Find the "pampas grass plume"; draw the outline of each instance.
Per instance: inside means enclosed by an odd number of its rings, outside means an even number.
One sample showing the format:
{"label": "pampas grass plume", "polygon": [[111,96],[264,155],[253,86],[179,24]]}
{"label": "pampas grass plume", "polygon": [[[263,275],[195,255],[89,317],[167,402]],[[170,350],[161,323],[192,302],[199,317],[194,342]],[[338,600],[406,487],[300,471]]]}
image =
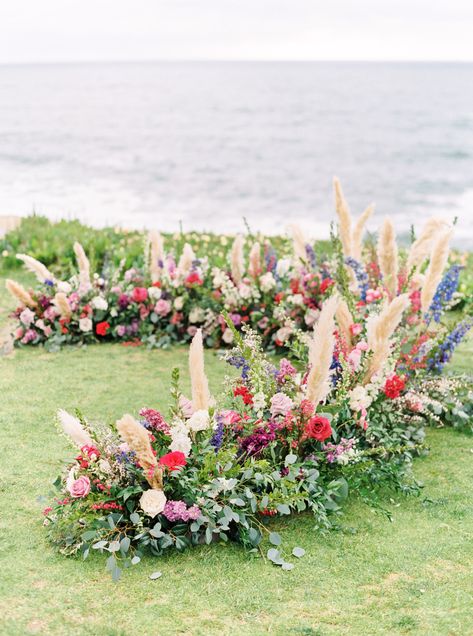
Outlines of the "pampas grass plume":
{"label": "pampas grass plume", "polygon": [[79,242],[75,242],[73,247],[79,271],[79,295],[85,295],[91,289],[90,274],[90,264],[88,259],[82,246]]}
{"label": "pampas grass plume", "polygon": [[354,321],[353,317],[345,300],[340,298],[337,308],[336,313],[336,320],[338,324],[341,336],[349,347],[351,347],[352,341],[352,336],[350,328]]}
{"label": "pampas grass plume", "polygon": [[345,257],[352,256],[352,219],[350,211],[342,190],[340,181],[336,175],[333,179],[336,212],[339,220],[339,234]]}
{"label": "pampas grass plume", "polygon": [[140,464],[146,471],[157,466],[157,460],[153,453],[147,430],[140,424],[129,414],[125,414],[121,419],[116,422],[117,429],[122,439],[136,454]]}
{"label": "pampas grass plume", "polygon": [[425,274],[425,279],[421,291],[421,308],[423,313],[427,312],[430,306],[438,286],[442,278],[443,272],[448,262],[449,252],[449,245],[452,234],[452,230],[448,230],[447,232],[443,232],[437,239],[433,247],[429,264]]}
{"label": "pampas grass plume", "polygon": [[294,254],[298,265],[302,261],[307,261],[306,243],[306,239],[299,225],[293,223],[289,228],[291,232],[293,244],[293,248]]}
{"label": "pampas grass plume", "polygon": [[330,369],[335,345],[335,338],[334,336],[335,324],[334,316],[338,306],[339,300],[336,296],[331,296],[323,305],[318,321],[315,326],[312,339],[309,348],[309,363],[311,366],[307,381],[307,399],[316,405],[320,402],[325,399],[329,392],[331,387],[330,381],[331,377],[331,373]]}
{"label": "pampas grass plume", "polygon": [[260,256],[261,251],[259,242],[255,242],[252,246],[249,255],[249,260],[248,271],[249,275],[255,278],[260,274],[262,269],[261,266],[261,254]]}
{"label": "pampas grass plume", "polygon": [[65,434],[70,437],[73,443],[81,449],[84,445],[92,445],[93,441],[83,427],[79,419],[73,416],[63,409],[59,409],[57,415],[60,423]]}
{"label": "pampas grass plume", "polygon": [[409,274],[414,267],[419,268],[426,259],[427,259],[432,248],[433,243],[440,233],[448,227],[448,225],[446,221],[440,218],[432,217],[426,222],[422,232],[418,238],[413,242],[408,255],[407,264],[407,270]]}
{"label": "pampas grass plume", "polygon": [[386,217],[380,231],[378,241],[377,250],[378,260],[381,272],[383,276],[383,281],[386,288],[392,297],[396,296],[398,288],[398,249],[396,241],[396,236],[392,220],[388,217]]}
{"label": "pampas grass plume", "polygon": [[239,285],[243,277],[244,271],[244,258],[243,251],[244,239],[242,235],[237,235],[234,240],[231,250],[230,264],[232,277],[233,281],[236,285]]}
{"label": "pampas grass plume", "polygon": [[178,263],[178,269],[180,273],[184,276],[188,274],[196,257],[194,251],[189,243],[185,243],[181,256]]}
{"label": "pampas grass plume", "polygon": [[44,283],[48,280],[54,282],[55,279],[53,275],[47,268],[45,265],[36,259],[28,255],[24,254],[16,254],[16,258],[22,261],[27,269],[34,274],[39,282]]}
{"label": "pampas grass plume", "polygon": [[210,403],[210,396],[207,378],[205,372],[203,343],[202,332],[199,328],[192,340],[189,350],[189,368],[191,380],[192,392],[192,403],[194,411],[201,410],[208,410]]}
{"label": "pampas grass plume", "polygon": [[149,232],[148,238],[149,248],[149,270],[152,283],[159,282],[161,275],[161,271],[162,269],[160,264],[164,259],[164,255],[163,240],[161,235],[158,231],[154,230]]}
{"label": "pampas grass plume", "polygon": [[374,211],[374,204],[367,207],[357,220],[355,224],[352,234],[352,256],[357,260],[361,260],[362,252],[362,242],[365,225],[368,220],[372,215]]}
{"label": "pampas grass plume", "polygon": [[69,304],[67,299],[67,295],[63,292],[57,292],[54,298],[53,303],[59,313],[61,317],[65,317],[67,318],[72,315],[72,311]]}
{"label": "pampas grass plume", "polygon": [[36,302],[25,288],[20,284],[8,278],[5,283],[6,288],[12,296],[19,300],[22,305],[32,308],[36,308],[37,304]]}

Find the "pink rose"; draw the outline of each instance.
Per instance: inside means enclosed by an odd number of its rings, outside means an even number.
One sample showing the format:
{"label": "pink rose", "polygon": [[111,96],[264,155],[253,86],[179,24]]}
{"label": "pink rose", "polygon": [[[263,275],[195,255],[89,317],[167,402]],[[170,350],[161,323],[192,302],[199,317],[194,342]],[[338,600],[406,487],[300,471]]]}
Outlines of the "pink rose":
{"label": "pink rose", "polygon": [[285,416],[289,412],[293,405],[293,400],[283,393],[275,393],[271,399],[271,403],[270,410],[272,416],[282,415]]}
{"label": "pink rose", "polygon": [[14,338],[16,339],[20,339],[23,337],[24,331],[22,327],[18,327],[15,331],[14,334]]}
{"label": "pink rose", "polygon": [[138,303],[143,302],[147,299],[148,295],[148,292],[146,288],[136,287],[134,287],[132,294],[132,300]]}
{"label": "pink rose", "polygon": [[155,313],[156,313],[161,316],[165,316],[170,313],[171,309],[171,304],[168,300],[160,299],[156,304],[155,308],[154,309]]}
{"label": "pink rose", "polygon": [[357,371],[360,365],[361,357],[361,351],[357,348],[356,348],[352,350],[348,356],[348,361],[351,367],[354,371]]}
{"label": "pink rose", "polygon": [[81,476],[76,481],[75,479],[69,487],[69,491],[72,497],[77,498],[84,498],[89,494],[90,490],[90,479],[86,476]]}
{"label": "pink rose", "polygon": [[362,325],[358,323],[354,323],[350,325],[350,331],[353,336],[356,336],[360,334],[362,330]]}
{"label": "pink rose", "polygon": [[44,312],[44,318],[45,318],[51,322],[54,322],[55,318],[57,314],[55,309],[53,306],[49,306]]}
{"label": "pink rose", "polygon": [[236,412],[232,410],[225,410],[221,412],[222,422],[225,426],[229,426],[239,422],[241,420],[241,416]]}

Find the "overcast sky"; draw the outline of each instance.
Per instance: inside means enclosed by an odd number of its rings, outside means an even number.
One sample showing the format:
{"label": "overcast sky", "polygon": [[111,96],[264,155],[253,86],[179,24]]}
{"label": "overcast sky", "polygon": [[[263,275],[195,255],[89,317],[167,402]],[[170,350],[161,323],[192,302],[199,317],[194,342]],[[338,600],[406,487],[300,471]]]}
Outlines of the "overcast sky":
{"label": "overcast sky", "polygon": [[100,60],[179,59],[254,59],[433,60],[473,60],[473,0],[0,0],[0,63]]}

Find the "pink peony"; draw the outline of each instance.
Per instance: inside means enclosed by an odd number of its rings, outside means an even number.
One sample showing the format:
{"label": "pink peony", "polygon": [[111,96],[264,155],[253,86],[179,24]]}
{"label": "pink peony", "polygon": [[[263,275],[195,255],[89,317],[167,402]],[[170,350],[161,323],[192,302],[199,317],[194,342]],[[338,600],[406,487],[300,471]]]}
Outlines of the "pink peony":
{"label": "pink peony", "polygon": [[270,411],[272,416],[275,417],[278,415],[282,415],[285,416],[291,409],[293,405],[293,400],[283,393],[279,392],[274,395],[271,399]]}
{"label": "pink peony", "polygon": [[171,309],[171,304],[168,300],[160,299],[156,304],[156,305],[154,309],[155,313],[156,313],[161,316],[165,316],[170,313]]}
{"label": "pink peony", "polygon": [[72,497],[77,498],[84,498],[89,494],[90,490],[90,479],[86,476],[81,476],[76,481],[75,479],[69,487],[69,491]]}
{"label": "pink peony", "polygon": [[146,288],[139,287],[135,287],[133,290],[132,294],[132,298],[134,302],[140,303],[146,301],[146,300],[148,296],[148,292]]}
{"label": "pink peony", "polygon": [[20,317],[20,321],[27,327],[29,327],[33,322],[35,318],[34,312],[30,310],[32,309],[26,308],[21,312]]}
{"label": "pink peony", "polygon": [[232,425],[239,422],[241,420],[241,416],[235,411],[231,410],[225,410],[221,412],[221,419],[222,423],[226,426]]}

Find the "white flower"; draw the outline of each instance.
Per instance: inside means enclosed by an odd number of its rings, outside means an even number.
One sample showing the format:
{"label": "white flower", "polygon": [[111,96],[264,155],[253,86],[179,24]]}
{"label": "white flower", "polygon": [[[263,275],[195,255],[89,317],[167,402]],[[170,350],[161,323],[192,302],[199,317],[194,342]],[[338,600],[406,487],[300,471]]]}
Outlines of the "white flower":
{"label": "white flower", "polygon": [[221,269],[217,268],[213,268],[212,270],[213,282],[212,280],[213,287],[217,289],[223,286],[223,285],[227,279],[226,275]]}
{"label": "white flower", "polygon": [[369,395],[365,387],[360,385],[351,390],[348,395],[350,402],[350,408],[354,411],[358,411],[362,409],[366,409],[370,406],[372,399]]}
{"label": "white flower", "polygon": [[183,297],[177,297],[174,301],[174,307],[176,311],[178,311],[182,310],[184,303],[184,301]]}
{"label": "white flower", "polygon": [[281,342],[285,342],[290,336],[292,334],[292,330],[291,328],[286,326],[279,329],[276,333],[276,339]]}
{"label": "white flower", "polygon": [[250,286],[244,283],[242,283],[238,286],[238,290],[242,299],[247,299],[251,298],[252,294],[252,290]]}
{"label": "white flower", "polygon": [[227,327],[223,333],[222,335],[222,339],[226,344],[230,344],[233,342],[234,336],[234,335],[231,329]]}
{"label": "white flower", "polygon": [[293,294],[295,295],[290,295],[288,298],[288,302],[289,302],[294,305],[298,306],[302,306],[304,303],[304,299],[302,295],[300,294]]}
{"label": "white flower", "polygon": [[253,397],[253,406],[254,410],[258,411],[264,409],[266,404],[266,400],[265,396],[263,392],[257,392]]}
{"label": "white flower", "polygon": [[271,291],[276,285],[276,282],[272,273],[268,272],[266,273],[260,277],[260,286],[262,290],[262,291],[267,292]]}
{"label": "white flower", "polygon": [[205,319],[205,312],[202,308],[198,307],[193,307],[189,314],[189,322],[192,323],[200,323],[204,321]]}
{"label": "white flower", "polygon": [[143,492],[139,502],[141,508],[145,513],[151,517],[154,517],[158,514],[162,512],[165,506],[167,500],[165,495],[162,490],[152,489]]}
{"label": "white flower", "polygon": [[118,314],[118,312],[116,308],[114,307],[110,310],[110,314],[112,317],[116,317]]}
{"label": "white flower", "polygon": [[160,299],[162,294],[162,290],[158,287],[149,287],[147,291],[148,291],[148,295],[150,299],[156,301]]}
{"label": "white flower", "polygon": [[195,411],[191,417],[187,422],[187,426],[189,430],[196,432],[208,429],[210,424],[210,419],[208,411],[203,409]]}
{"label": "white flower", "polygon": [[91,303],[94,308],[100,310],[107,310],[108,306],[108,304],[106,300],[100,296],[97,296],[92,299]]}
{"label": "white flower", "polygon": [[87,317],[86,317],[79,319],[79,326],[80,330],[84,332],[88,332],[92,330],[93,324],[91,319]]}
{"label": "white flower", "polygon": [[277,275],[280,277],[284,277],[288,272],[290,268],[291,264],[291,260],[289,259],[281,259],[277,262],[276,271]]}
{"label": "white flower", "polygon": [[321,311],[313,309],[308,309],[304,317],[304,321],[305,323],[308,327],[312,327],[318,318]]}
{"label": "white flower", "polygon": [[191,441],[189,437],[188,430],[185,424],[180,420],[175,420],[171,426],[170,433],[172,441],[170,445],[170,450],[174,452],[177,451],[183,452],[185,456],[188,456],[191,450]]}
{"label": "white flower", "polygon": [[57,290],[58,292],[62,292],[68,294],[71,292],[72,288],[70,284],[65,281],[61,281],[57,283]]}

